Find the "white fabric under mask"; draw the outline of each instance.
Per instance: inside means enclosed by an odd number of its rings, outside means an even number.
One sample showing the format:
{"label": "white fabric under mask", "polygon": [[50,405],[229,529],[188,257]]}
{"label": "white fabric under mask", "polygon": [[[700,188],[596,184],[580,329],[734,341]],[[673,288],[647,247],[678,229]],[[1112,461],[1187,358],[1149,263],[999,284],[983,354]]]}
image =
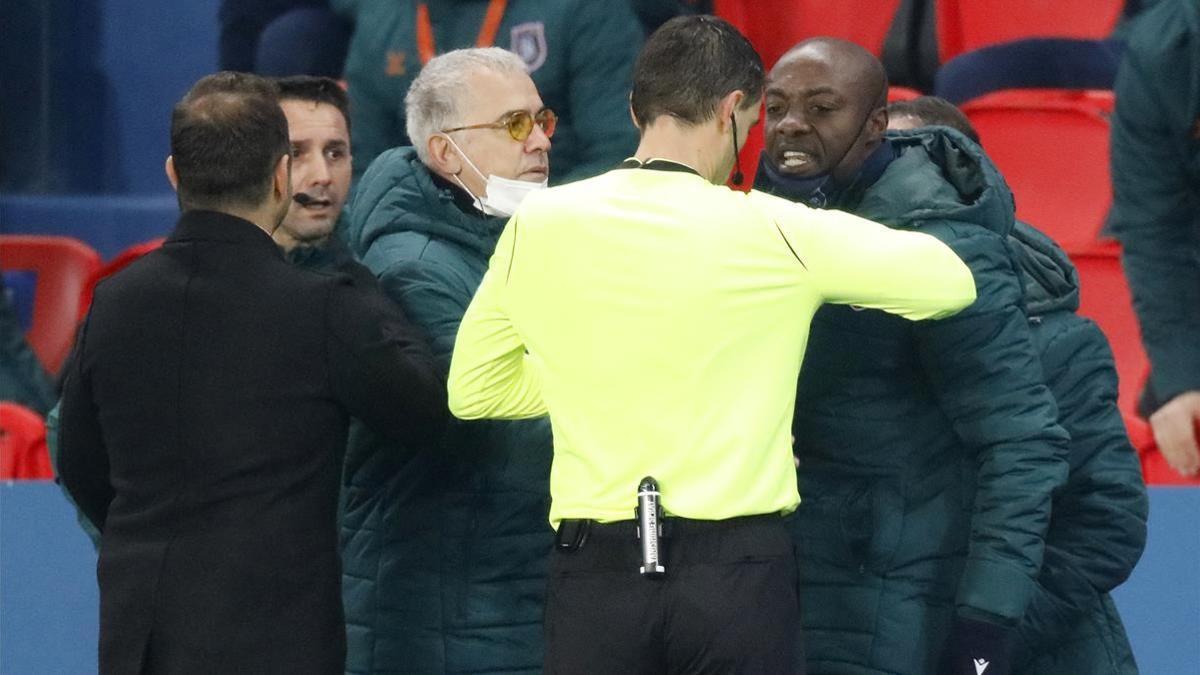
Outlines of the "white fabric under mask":
{"label": "white fabric under mask", "polygon": [[482,212],[491,216],[511,217],[529,193],[548,187],[548,179],[538,182],[509,179],[493,175],[484,175],[448,134],[446,137],[467,163],[485,182],[485,193],[482,197],[474,194],[456,175],[452,177],[466,192],[474,197],[474,206]]}

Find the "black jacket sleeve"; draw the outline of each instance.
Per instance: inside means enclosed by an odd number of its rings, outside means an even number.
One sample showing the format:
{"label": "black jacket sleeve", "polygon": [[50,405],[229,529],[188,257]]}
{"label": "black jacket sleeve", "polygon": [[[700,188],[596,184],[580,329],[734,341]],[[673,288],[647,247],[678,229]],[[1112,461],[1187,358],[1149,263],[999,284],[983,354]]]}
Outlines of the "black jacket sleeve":
{"label": "black jacket sleeve", "polygon": [[74,358],[69,360],[60,407],[59,452],[57,467],[60,481],[85,516],[98,530],[103,531],[109,507],[115,495],[110,479],[109,457],[103,440],[97,409],[94,403],[87,368],[87,323],[80,334]]}
{"label": "black jacket sleeve", "polygon": [[1003,237],[976,225],[941,225],[922,229],[944,240],[969,266],[976,279],[977,301],[961,313],[945,320],[920,322],[916,326],[919,355],[943,410],[962,443],[975,458],[977,474],[968,556],[958,589],[957,604],[961,615],[1013,625],[1024,612],[1042,563],[1043,539],[1050,517],[1051,494],[1067,477],[1067,435],[1057,423],[1057,407],[1044,381],[1040,360],[1021,304],[1021,285]]}
{"label": "black jacket sleeve", "polygon": [[425,339],[408,321],[399,309],[380,293],[362,289],[343,278],[331,288],[327,302],[328,356],[334,394],[350,413],[374,429],[402,441],[427,442],[440,434],[448,415],[443,373],[439,372]]}

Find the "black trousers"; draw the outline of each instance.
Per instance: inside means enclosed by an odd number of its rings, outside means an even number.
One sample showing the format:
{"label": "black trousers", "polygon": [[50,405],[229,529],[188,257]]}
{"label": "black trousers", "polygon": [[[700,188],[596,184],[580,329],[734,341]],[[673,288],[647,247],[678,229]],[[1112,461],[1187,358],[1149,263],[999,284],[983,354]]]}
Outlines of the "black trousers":
{"label": "black trousers", "polygon": [[797,562],[792,536],[778,515],[711,521],[667,519],[667,533],[661,545],[666,574],[657,580],[639,574],[641,555],[633,521],[591,525],[585,540],[576,550],[555,550],[547,590],[545,625],[545,672],[551,675],[718,673],[804,675],[797,579]]}

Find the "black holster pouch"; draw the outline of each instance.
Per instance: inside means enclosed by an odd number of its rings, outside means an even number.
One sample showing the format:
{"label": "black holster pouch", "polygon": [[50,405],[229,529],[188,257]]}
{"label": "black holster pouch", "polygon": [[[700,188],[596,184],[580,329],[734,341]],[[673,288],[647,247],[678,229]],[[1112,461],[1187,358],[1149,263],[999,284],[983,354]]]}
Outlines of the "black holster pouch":
{"label": "black holster pouch", "polygon": [[591,527],[591,520],[583,519],[565,519],[559,522],[559,527],[556,533],[556,549],[562,552],[572,552],[582,547],[586,541]]}

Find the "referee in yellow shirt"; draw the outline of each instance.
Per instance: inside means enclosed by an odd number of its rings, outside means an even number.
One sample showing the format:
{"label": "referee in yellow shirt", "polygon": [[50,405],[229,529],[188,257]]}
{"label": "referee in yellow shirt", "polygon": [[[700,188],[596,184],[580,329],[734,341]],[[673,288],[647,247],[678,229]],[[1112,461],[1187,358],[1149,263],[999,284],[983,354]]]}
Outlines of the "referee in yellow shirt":
{"label": "referee in yellow shirt", "polygon": [[[841,212],[815,210],[755,192],[744,194],[724,187],[740,147],[758,117],[764,82],[764,67],[749,42],[729,24],[711,16],[687,16],[669,21],[648,40],[635,68],[631,108],[642,137],[635,158],[603,176],[531,194],[508,223],[458,333],[449,380],[450,410],[461,419],[550,416],[554,434],[550,519],[559,533],[547,589],[545,666],[548,673],[802,673],[803,667],[794,548],[781,517],[799,503],[789,437],[796,386],[811,317],[822,302],[851,303],[919,319],[946,316],[970,304],[976,295],[971,274],[951,250],[929,235],[892,230]],[[664,516],[658,527],[634,517],[653,511],[651,489],[639,501],[639,486],[645,476],[655,479]]]}

